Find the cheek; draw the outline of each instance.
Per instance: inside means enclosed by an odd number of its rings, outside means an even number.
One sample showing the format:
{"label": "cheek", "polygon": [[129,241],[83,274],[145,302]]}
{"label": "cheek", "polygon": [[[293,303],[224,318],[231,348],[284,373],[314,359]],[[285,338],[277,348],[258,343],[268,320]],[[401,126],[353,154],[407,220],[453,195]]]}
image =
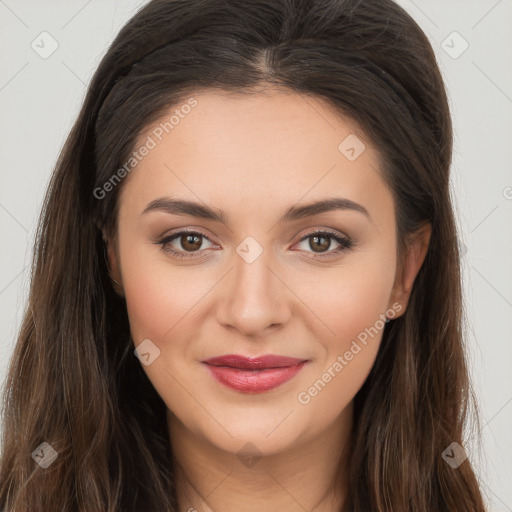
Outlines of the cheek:
{"label": "cheek", "polygon": [[172,410],[180,409],[180,403],[187,403],[187,395],[178,383],[187,382],[188,378],[191,340],[194,336],[194,331],[201,322],[197,317],[199,310],[197,304],[207,291],[203,279],[193,272],[185,273],[179,269],[172,269],[161,257],[157,258],[147,250],[133,248],[122,260],[123,283],[131,334],[135,347],[148,338],[160,351],[149,365],[143,365],[143,369],[159,394]]}
{"label": "cheek", "polygon": [[[392,252],[382,251],[381,255],[367,254],[352,259],[350,264],[340,268],[325,285],[322,294],[317,286],[315,293],[309,292],[308,302],[316,305],[312,309],[320,312],[319,316],[330,331],[317,329],[317,339],[323,344],[323,354],[310,382],[311,387],[302,390],[304,395],[299,396],[299,402],[305,404],[314,399],[314,408],[320,410],[325,409],[326,420],[335,416],[337,412],[348,404],[364,383],[374,363],[382,337],[382,333],[386,324],[385,317],[395,274],[395,260]],[[307,288],[311,290],[314,283],[310,282]]]}
{"label": "cheek", "polygon": [[178,312],[176,307],[169,307],[170,302],[175,306],[181,303],[176,300],[179,295],[179,289],[167,287],[156,271],[149,272],[144,270],[145,266],[135,266],[131,268],[127,265],[126,272],[123,276],[123,283],[132,337],[136,343],[143,339],[148,338],[156,342],[161,339],[164,335],[178,321]]}
{"label": "cheek", "polygon": [[199,293],[192,283],[185,282],[177,275],[173,275],[168,265],[160,258],[155,257],[155,250],[140,243],[140,247],[126,247],[121,259],[122,265],[123,284],[131,332],[135,345],[148,338],[162,348],[166,336],[172,336],[173,331],[181,327],[184,321],[179,319],[188,319],[187,312],[192,309]]}
{"label": "cheek", "polygon": [[375,273],[367,267],[359,272],[352,273],[337,289],[337,294],[329,303],[329,313],[332,320],[333,329],[336,333],[336,337],[342,340],[344,346],[368,328],[372,327],[386,310],[391,287],[387,275]]}
{"label": "cheek", "polygon": [[352,255],[336,268],[328,270],[323,276],[319,271],[304,275],[294,288],[301,299],[316,315],[321,322],[317,321],[315,331],[327,350],[341,350],[350,345],[351,341],[367,328],[372,327],[387,310],[395,276],[395,260],[392,252],[380,250]]}

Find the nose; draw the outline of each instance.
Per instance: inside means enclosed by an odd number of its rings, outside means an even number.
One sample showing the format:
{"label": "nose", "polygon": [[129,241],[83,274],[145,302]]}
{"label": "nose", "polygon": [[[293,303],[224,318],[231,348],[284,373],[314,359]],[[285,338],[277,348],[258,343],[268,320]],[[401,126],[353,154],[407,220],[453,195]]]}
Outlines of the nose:
{"label": "nose", "polygon": [[229,274],[222,290],[217,311],[217,318],[220,324],[229,329],[238,331],[243,336],[256,338],[262,337],[272,329],[285,325],[292,316],[292,306],[291,302],[293,295],[287,287],[285,281],[273,267],[277,267],[271,260],[269,251],[264,250],[254,261],[250,262],[245,260],[236,253],[232,256],[234,267]]}

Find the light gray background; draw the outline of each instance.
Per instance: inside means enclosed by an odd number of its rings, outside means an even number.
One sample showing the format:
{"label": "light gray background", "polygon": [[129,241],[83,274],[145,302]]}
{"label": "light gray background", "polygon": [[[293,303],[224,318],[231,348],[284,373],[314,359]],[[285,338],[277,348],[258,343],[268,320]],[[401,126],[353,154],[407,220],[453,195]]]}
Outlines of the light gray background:
{"label": "light gray background", "polygon": [[[469,347],[472,374],[482,414],[483,457],[479,459],[476,445],[468,442],[465,447],[481,478],[491,511],[512,511],[512,444],[510,439],[512,415],[512,221],[512,0],[398,0],[425,31],[433,44],[449,93],[455,129],[455,142],[452,180],[460,228],[465,246],[464,279],[470,336]],[[0,380],[4,379],[28,290],[30,261],[37,217],[52,168],[84,97],[87,85],[102,56],[122,25],[146,2],[139,0],[57,0],[43,2],[32,0],[0,0],[0,239]],[[59,43],[56,51],[45,60],[30,46],[39,44],[40,52],[51,49],[49,36],[39,36],[46,31]]]}

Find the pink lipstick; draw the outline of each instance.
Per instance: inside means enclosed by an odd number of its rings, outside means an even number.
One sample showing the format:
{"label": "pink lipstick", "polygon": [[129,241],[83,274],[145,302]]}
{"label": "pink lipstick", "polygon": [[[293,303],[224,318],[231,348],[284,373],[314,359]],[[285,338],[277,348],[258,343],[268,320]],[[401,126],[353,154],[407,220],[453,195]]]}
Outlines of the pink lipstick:
{"label": "pink lipstick", "polygon": [[229,354],[208,359],[203,362],[216,380],[230,388],[240,392],[251,393],[261,393],[275,388],[294,377],[308,361],[303,359],[274,355],[266,355],[255,358],[249,358],[239,355]]}

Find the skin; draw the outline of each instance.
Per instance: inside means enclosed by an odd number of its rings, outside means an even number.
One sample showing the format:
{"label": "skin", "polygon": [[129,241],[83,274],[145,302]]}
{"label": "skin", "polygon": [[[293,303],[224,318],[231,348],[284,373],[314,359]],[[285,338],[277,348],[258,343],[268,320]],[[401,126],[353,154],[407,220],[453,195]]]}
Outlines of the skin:
{"label": "skin", "polygon": [[[412,238],[402,266],[398,264],[396,245],[396,222],[393,197],[378,168],[379,155],[354,124],[334,113],[326,103],[284,89],[271,88],[253,95],[239,95],[207,90],[194,95],[199,104],[139,163],[122,184],[117,236],[108,242],[111,269],[118,293],[125,297],[134,345],[150,338],[161,354],[143,369],[168,408],[168,424],[172,448],[178,464],[178,492],[181,511],[340,511],[347,493],[345,461],[349,452],[354,398],[372,368],[382,336],[382,327],[337,373],[331,367],[367,327],[381,326],[383,315],[390,311],[397,317],[405,312],[413,282],[424,260],[430,236],[428,224]],[[294,378],[269,392],[251,394],[235,391],[215,381],[201,361],[210,357],[232,353],[252,356],[275,354],[310,360]],[[160,211],[142,213],[151,200],[170,195],[226,211],[226,223]],[[277,222],[288,208],[333,196],[347,198],[365,207],[370,217],[353,210],[335,210],[281,224]],[[193,256],[187,259],[174,257],[156,242],[185,228],[205,234],[188,246],[186,237],[178,237],[167,246]],[[349,134],[356,134],[367,148],[352,162],[337,147]],[[264,251],[250,264],[235,251],[248,235],[254,238]],[[315,242],[313,232],[326,228],[353,240],[354,247],[334,254],[339,245],[332,237]],[[306,391],[331,368],[331,380],[306,403],[298,401],[299,393]],[[247,453],[250,442],[262,457],[250,466],[240,454]],[[152,125],[138,139],[143,142],[152,132]]]}

